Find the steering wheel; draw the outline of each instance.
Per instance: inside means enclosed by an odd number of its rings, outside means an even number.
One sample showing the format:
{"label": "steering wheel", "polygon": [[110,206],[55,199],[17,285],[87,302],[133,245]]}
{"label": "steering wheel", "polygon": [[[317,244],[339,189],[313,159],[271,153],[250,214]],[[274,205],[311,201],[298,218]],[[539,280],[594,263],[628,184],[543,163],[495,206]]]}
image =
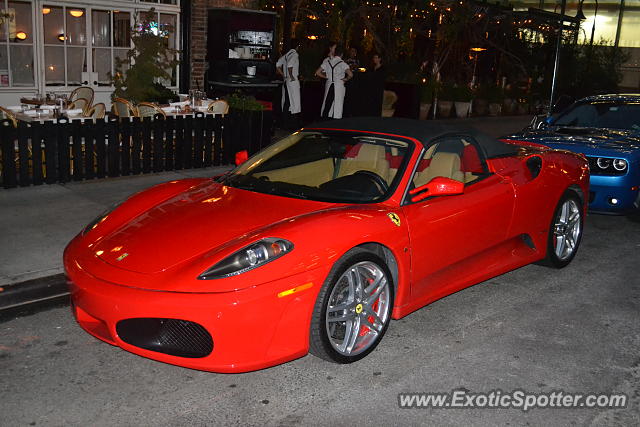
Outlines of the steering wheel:
{"label": "steering wheel", "polygon": [[371,180],[375,184],[377,188],[380,192],[380,194],[385,194],[389,188],[387,182],[381,176],[374,172],[366,170],[359,170],[352,175],[360,175],[365,176]]}

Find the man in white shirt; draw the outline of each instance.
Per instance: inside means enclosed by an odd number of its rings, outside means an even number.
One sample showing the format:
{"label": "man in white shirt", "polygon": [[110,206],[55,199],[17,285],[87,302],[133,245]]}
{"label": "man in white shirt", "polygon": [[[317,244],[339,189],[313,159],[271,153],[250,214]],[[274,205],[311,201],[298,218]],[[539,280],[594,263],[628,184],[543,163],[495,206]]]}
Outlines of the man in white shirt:
{"label": "man in white shirt", "polygon": [[326,57],[316,72],[316,76],[327,79],[325,86],[324,96],[321,111],[321,117],[328,118],[338,119],[342,118],[345,93],[345,82],[352,78],[353,74],[348,64],[341,59],[342,49],[338,46],[335,50],[335,55]]}
{"label": "man in white shirt", "polygon": [[299,74],[299,56],[297,51],[301,45],[296,40],[292,40],[291,43],[292,48],[285,54],[279,58],[276,64],[276,72],[284,78],[281,102],[282,111],[285,123],[290,121],[294,124],[299,123],[299,116],[301,112],[301,104]]}

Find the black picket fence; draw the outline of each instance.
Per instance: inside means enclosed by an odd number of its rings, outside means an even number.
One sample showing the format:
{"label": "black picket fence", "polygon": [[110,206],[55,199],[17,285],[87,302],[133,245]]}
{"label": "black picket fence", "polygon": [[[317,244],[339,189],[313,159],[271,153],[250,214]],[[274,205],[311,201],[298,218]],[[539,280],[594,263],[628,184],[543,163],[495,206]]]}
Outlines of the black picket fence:
{"label": "black picket fence", "polygon": [[232,163],[234,151],[231,146],[223,147],[223,129],[227,134],[230,129],[224,129],[227,119],[222,117],[198,113],[194,116],[132,118],[118,119],[112,117],[104,120],[70,121],[64,120],[28,123],[20,122],[16,128],[7,120],[0,122],[1,185],[5,188],[73,181],[222,165]]}

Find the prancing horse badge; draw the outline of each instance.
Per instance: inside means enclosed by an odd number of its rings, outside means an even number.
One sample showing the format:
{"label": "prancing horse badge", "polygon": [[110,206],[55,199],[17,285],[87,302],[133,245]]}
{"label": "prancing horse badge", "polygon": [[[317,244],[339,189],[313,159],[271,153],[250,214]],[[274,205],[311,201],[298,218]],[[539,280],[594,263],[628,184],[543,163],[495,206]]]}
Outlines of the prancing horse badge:
{"label": "prancing horse badge", "polygon": [[388,213],[388,216],[393,223],[397,226],[400,226],[401,223],[400,218],[396,213],[390,212],[392,213]]}

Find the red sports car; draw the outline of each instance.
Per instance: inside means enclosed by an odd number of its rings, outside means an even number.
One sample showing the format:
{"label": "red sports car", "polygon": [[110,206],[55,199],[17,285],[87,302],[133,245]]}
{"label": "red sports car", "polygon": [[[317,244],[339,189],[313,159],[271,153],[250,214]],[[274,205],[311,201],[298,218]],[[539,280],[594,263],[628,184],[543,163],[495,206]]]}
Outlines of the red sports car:
{"label": "red sports car", "polygon": [[241,372],[264,368],[312,353],[327,360],[348,364],[364,357],[379,344],[391,319],[398,319],[448,294],[538,260],[556,268],[566,266],[576,254],[581,238],[588,194],[589,168],[584,156],[531,144],[524,146],[505,143],[470,130],[411,120],[368,118],[338,120],[305,128],[259,152],[225,176],[209,179],[190,179],[168,182],[137,194],[89,224],[66,248],[63,261],[70,281],[74,315],[81,326],[95,337],[139,355],[184,367],[220,372]]}

